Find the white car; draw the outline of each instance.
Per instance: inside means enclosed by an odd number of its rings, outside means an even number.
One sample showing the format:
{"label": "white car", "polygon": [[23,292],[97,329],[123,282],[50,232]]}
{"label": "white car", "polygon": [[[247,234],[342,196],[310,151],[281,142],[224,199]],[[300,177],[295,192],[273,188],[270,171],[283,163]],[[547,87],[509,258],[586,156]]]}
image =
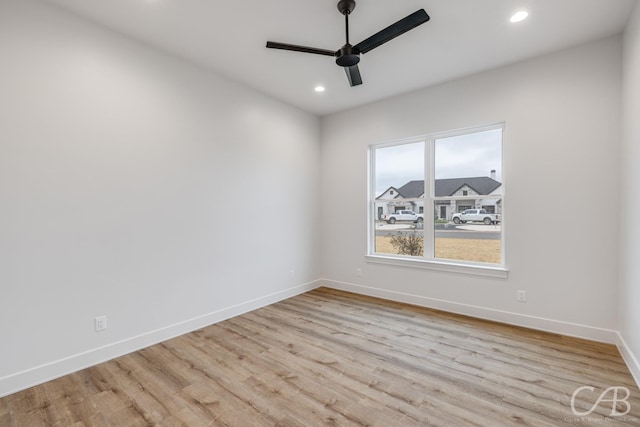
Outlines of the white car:
{"label": "white car", "polygon": [[381,219],[385,221],[390,224],[394,224],[398,221],[413,222],[420,223],[424,221],[423,214],[417,214],[412,211],[408,210],[400,210],[393,213],[388,214],[384,214]]}
{"label": "white car", "polygon": [[482,222],[487,225],[496,224],[500,222],[500,215],[488,213],[485,209],[468,209],[460,213],[454,213],[452,219],[455,224],[470,222]]}

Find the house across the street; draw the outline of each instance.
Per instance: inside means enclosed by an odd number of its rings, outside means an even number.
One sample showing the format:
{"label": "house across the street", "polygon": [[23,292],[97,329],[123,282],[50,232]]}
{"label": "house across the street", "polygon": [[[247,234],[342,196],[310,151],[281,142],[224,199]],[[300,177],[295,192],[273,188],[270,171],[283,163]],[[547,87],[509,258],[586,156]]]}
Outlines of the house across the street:
{"label": "house across the street", "polygon": [[[441,199],[435,201],[435,219],[450,220],[454,213],[475,208],[485,209],[489,213],[502,214],[501,207],[501,199],[494,196],[502,194],[502,183],[496,180],[495,171],[491,170],[491,176],[462,178],[436,179],[434,183],[434,196]],[[412,180],[400,187],[390,187],[377,197],[375,202],[376,216],[379,220],[383,215],[393,213],[400,210],[411,210],[417,213],[424,213],[424,205],[425,185],[424,180]],[[485,198],[481,196],[493,196]]]}

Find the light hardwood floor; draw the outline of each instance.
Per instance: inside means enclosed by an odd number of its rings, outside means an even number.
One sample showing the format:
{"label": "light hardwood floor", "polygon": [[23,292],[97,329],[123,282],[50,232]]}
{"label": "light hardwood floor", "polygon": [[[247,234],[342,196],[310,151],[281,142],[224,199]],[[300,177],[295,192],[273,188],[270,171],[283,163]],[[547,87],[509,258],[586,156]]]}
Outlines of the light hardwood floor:
{"label": "light hardwood floor", "polygon": [[[0,399],[0,426],[217,426],[428,426],[538,426],[591,425],[640,426],[640,392],[614,346],[525,329],[322,288]],[[576,410],[584,412],[592,408],[602,392],[612,385],[629,388],[632,396],[616,405],[620,414],[630,404],[629,414],[611,418],[613,390],[588,417],[572,414],[571,396],[581,386],[595,386],[595,391],[585,390],[577,395]],[[620,388],[619,399],[625,398]]]}

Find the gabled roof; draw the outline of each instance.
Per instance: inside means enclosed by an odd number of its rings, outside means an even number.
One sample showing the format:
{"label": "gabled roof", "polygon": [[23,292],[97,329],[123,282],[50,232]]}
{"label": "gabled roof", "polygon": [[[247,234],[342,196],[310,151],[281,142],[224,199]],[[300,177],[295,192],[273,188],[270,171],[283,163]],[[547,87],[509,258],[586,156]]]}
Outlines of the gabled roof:
{"label": "gabled roof", "polygon": [[411,181],[399,188],[398,191],[399,195],[404,198],[418,198],[424,195],[424,180],[414,180],[416,181]]}
{"label": "gabled roof", "polygon": [[[440,179],[435,180],[435,197],[444,197],[453,195],[460,189],[466,185],[480,195],[488,195],[503,184],[489,177],[471,177],[469,178],[462,178]],[[421,198],[424,194],[424,180],[415,180],[407,183],[399,188],[391,187],[381,194],[385,194],[390,189],[395,189],[398,193],[397,197],[406,198]]]}
{"label": "gabled roof", "polygon": [[386,194],[393,190],[396,193],[392,195],[391,194],[392,198],[396,198],[399,196],[399,192],[397,188],[392,186],[388,188],[378,196],[377,195],[376,199],[380,199],[381,198]]}
{"label": "gabled roof", "polygon": [[489,177],[472,177],[470,178],[463,178],[441,179],[435,180],[435,197],[441,197],[450,196],[457,192],[461,188],[466,185],[480,195],[488,195],[503,184]]}

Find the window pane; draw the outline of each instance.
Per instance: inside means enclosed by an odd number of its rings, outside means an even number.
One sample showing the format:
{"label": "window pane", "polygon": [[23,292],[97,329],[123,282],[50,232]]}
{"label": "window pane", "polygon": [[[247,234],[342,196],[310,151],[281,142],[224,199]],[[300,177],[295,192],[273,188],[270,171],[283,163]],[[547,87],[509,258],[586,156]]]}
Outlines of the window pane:
{"label": "window pane", "polygon": [[501,194],[502,164],[502,128],[452,137],[435,139],[435,169],[434,173],[436,182],[435,197],[460,196],[466,195],[491,194]]}
{"label": "window pane", "polygon": [[436,219],[434,226],[434,256],[439,259],[456,260],[496,264],[500,264],[502,260],[501,229],[501,223],[486,225],[482,223],[464,223],[457,225],[449,221]]}
{"label": "window pane", "polygon": [[374,219],[375,236],[374,249],[376,253],[422,256],[424,252],[423,216],[424,208],[424,174],[425,142],[412,143],[379,148],[375,148],[375,186]]}
{"label": "window pane", "polygon": [[502,264],[502,235],[501,226],[502,216],[502,129],[491,130],[435,140],[434,176],[434,207],[435,217],[433,245],[434,243],[434,258],[498,264]]}

